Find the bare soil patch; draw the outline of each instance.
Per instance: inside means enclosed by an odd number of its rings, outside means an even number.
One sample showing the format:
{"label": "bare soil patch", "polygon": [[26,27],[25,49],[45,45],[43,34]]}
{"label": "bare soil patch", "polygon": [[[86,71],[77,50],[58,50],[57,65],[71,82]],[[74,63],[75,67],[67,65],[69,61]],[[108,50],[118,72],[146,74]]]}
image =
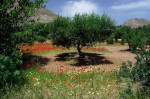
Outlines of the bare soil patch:
{"label": "bare soil patch", "polygon": [[134,63],[137,61],[134,58],[136,55],[129,51],[127,51],[128,47],[129,46],[105,46],[105,48],[109,50],[112,53],[98,53],[100,52],[94,53],[88,52],[84,52],[86,59],[81,61],[81,60],[78,59],[78,55],[77,52],[63,53],[53,53],[37,56],[31,57],[33,58],[29,60],[35,63],[36,62],[37,62],[41,63],[45,69],[46,68],[49,71],[53,70],[54,71],[63,66],[66,68],[76,69],[80,69],[84,67],[92,67],[90,66],[97,68],[101,68],[102,70],[106,70],[110,71],[111,70],[118,69],[120,65],[124,62],[127,62],[128,60]]}

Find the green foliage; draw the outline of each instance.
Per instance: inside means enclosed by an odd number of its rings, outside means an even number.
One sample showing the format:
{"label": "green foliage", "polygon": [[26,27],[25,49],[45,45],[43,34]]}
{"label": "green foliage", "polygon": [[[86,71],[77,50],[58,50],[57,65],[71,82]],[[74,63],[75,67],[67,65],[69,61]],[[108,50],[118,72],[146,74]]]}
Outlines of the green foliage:
{"label": "green foliage", "polygon": [[72,43],[71,42],[71,38],[72,38],[71,34],[72,30],[72,23],[70,19],[69,18],[65,18],[65,17],[58,16],[54,21],[51,26],[52,27],[50,27],[52,32],[51,35],[51,40],[53,44],[57,45],[61,45],[68,48],[70,47]]}
{"label": "green foliage", "polygon": [[109,36],[106,41],[107,41],[107,44],[113,44],[114,42],[114,34],[113,34]]}
{"label": "green foliage", "polygon": [[43,36],[38,36],[37,34],[36,39],[36,41],[41,42],[45,42],[46,40],[47,39]]}
{"label": "green foliage", "polygon": [[121,40],[121,44],[124,45],[125,41],[125,39],[122,35]]}
{"label": "green foliage", "polygon": [[13,51],[10,56],[7,56],[3,54],[0,54],[0,82],[1,80],[0,85],[1,85],[0,88],[3,88],[6,84],[10,84],[9,85],[13,83],[17,83],[15,82],[18,81],[20,77],[21,74],[22,76],[22,55],[21,50],[20,52],[17,46],[13,49]]}
{"label": "green foliage", "polygon": [[122,35],[123,34],[121,30],[121,26],[116,26],[114,35],[115,41],[116,42],[119,40],[117,39],[121,39]]}
{"label": "green foliage", "polygon": [[139,27],[138,29],[144,32],[145,32],[147,40],[147,41],[146,45],[150,45],[150,24],[148,25],[146,25],[142,27]]}
{"label": "green foliage", "polygon": [[52,43],[57,45],[61,45],[65,47],[75,46],[77,45],[78,53],[81,54],[82,52],[81,53],[82,46],[88,45],[91,44],[96,41],[101,41],[106,39],[112,32],[114,28],[114,21],[109,17],[105,14],[103,14],[100,18],[100,16],[93,13],[89,15],[85,14],[81,15],[80,14],[76,14],[73,19],[66,18],[59,16],[58,17],[52,24],[52,34],[51,32]]}
{"label": "green foliage", "polygon": [[129,46],[129,49],[132,50],[136,50],[137,47],[141,47],[141,48],[145,46],[147,41],[147,38],[145,32],[141,31],[137,29],[132,29],[131,31],[126,34],[125,33],[125,38]]}
{"label": "green foliage", "polygon": [[22,56],[21,52],[18,47],[20,43],[29,43],[33,41],[33,36],[31,28],[30,27],[29,29],[30,25],[23,25],[25,24],[27,19],[34,13],[35,9],[35,8],[42,7],[42,6],[45,1],[45,0],[5,0],[1,0],[0,3],[0,16],[1,14],[0,21],[0,88],[3,88],[7,83],[10,87],[10,84],[14,85],[13,84],[18,81],[17,79],[21,78],[22,70]]}
{"label": "green foliage", "polygon": [[132,99],[136,97],[134,96],[132,91],[131,88],[132,87],[131,84],[128,84],[128,88],[123,91],[124,92],[119,93],[119,95],[120,99]]}
{"label": "green foliage", "polygon": [[114,37],[116,42],[117,42],[120,37],[121,39],[121,44],[124,44],[125,42],[125,36],[127,33],[128,35],[131,30],[131,27],[129,26],[117,26],[115,29]]}
{"label": "green foliage", "polygon": [[142,50],[138,50],[136,53],[137,57],[134,58],[138,61],[134,64],[134,67],[131,62],[128,62],[128,64],[124,63],[122,65],[118,74],[119,77],[128,77],[134,80],[135,82],[138,81],[142,82],[144,85],[145,86],[150,87],[150,82],[149,84],[150,80],[150,66],[149,68],[150,64],[150,51]]}

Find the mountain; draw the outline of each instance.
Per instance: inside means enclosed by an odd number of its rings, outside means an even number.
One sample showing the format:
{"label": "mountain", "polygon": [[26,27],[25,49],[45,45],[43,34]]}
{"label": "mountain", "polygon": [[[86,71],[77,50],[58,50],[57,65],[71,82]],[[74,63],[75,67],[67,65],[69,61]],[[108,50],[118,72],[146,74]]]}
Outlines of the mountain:
{"label": "mountain", "polygon": [[122,25],[125,26],[132,26],[130,27],[134,28],[140,27],[144,25],[150,24],[150,21],[146,19],[142,18],[132,18],[134,19],[130,19],[123,23]]}
{"label": "mountain", "polygon": [[30,22],[31,22],[38,19],[39,18],[40,18],[39,22],[42,23],[47,23],[52,21],[58,16],[51,11],[45,8],[40,8],[42,9],[37,9],[33,15],[27,20]]}

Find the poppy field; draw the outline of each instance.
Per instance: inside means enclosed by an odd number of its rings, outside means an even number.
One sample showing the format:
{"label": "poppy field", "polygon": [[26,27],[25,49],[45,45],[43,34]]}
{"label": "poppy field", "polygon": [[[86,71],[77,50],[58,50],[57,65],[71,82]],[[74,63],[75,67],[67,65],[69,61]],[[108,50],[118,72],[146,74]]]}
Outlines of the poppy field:
{"label": "poppy field", "polygon": [[[72,68],[65,66],[61,65],[51,69],[50,71],[45,67],[37,63],[35,64],[31,64],[24,62],[24,79],[23,84],[21,88],[17,85],[15,86],[13,91],[7,93],[3,98],[12,99],[31,99],[29,98],[38,99],[101,99],[105,98],[108,99],[108,98],[115,99],[119,99],[120,95],[120,93],[124,91],[127,87],[127,85],[126,81],[120,82],[117,77],[116,73],[117,71],[113,69],[112,70],[108,70],[95,66],[77,66]],[[23,55],[28,57],[28,55],[39,55],[48,53],[50,54],[55,52],[57,53],[71,51],[75,50],[76,49],[71,50],[60,48],[62,47],[57,47],[48,42],[44,42],[46,43],[40,43],[34,44],[30,46],[28,45],[20,46],[20,48],[24,51]],[[110,52],[104,47],[83,47],[83,51],[96,52]],[[132,82],[128,79],[127,80],[128,82]]]}
{"label": "poppy field", "polygon": [[[25,68],[25,72],[24,77],[25,75],[24,87],[20,90],[23,90],[14,95],[12,91],[11,95],[8,97],[14,97],[18,99],[21,98],[25,99],[30,98],[36,98],[41,99],[39,98],[54,99],[54,98],[61,99],[79,99],[81,98],[86,99],[97,98],[102,98],[106,97],[106,98],[110,97],[113,98],[117,98],[119,93],[119,91],[121,91],[123,87],[118,84],[116,76],[114,72],[115,71],[111,71],[101,70],[101,68],[91,67],[80,67],[72,69],[70,68],[66,68],[65,66],[61,66],[55,71],[47,72],[46,68],[43,68],[37,65],[32,66],[30,65],[26,65]],[[25,90],[27,91],[22,91]]]}
{"label": "poppy field", "polygon": [[[24,45],[20,46],[20,50],[21,48],[24,52],[23,55],[31,53],[30,54],[38,55],[41,54],[50,53],[67,52],[76,51],[76,49],[72,47],[73,48],[68,49],[61,47],[57,47],[50,42],[47,42],[43,43],[39,43],[31,45]],[[83,51],[98,52],[110,52],[104,47],[83,47]]]}

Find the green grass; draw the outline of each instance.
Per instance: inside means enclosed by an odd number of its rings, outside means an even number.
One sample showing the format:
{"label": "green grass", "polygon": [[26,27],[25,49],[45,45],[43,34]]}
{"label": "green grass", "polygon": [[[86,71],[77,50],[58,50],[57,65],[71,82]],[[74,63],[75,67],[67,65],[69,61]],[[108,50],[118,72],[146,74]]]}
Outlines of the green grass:
{"label": "green grass", "polygon": [[[25,71],[25,79],[26,79],[23,86],[17,88],[17,86],[10,92],[5,94],[2,98],[7,99],[32,99],[30,98],[37,99],[46,99],[44,98],[53,99],[67,99],[84,98],[88,99],[95,98],[115,98],[118,96],[119,92],[122,88],[118,84],[116,81],[116,76],[114,76],[114,72],[112,72],[97,70],[93,68],[82,69],[83,71],[80,70],[81,68],[79,70],[81,71],[76,70],[72,70],[64,68],[58,68],[65,71],[53,72],[49,73],[50,72],[45,72],[45,70],[41,68],[36,68],[38,69],[32,68],[27,68]],[[67,69],[68,71],[67,73],[66,71]]]}
{"label": "green grass", "polygon": [[[1,97],[1,99],[110,99],[108,98],[115,99],[119,99],[120,97],[123,99],[149,99],[145,92],[140,90],[139,88],[139,84],[134,83],[133,82],[132,80],[128,79],[124,79],[120,81],[117,78],[114,71],[108,71],[100,70],[100,68],[92,67],[79,67],[75,70],[70,68],[62,67],[56,69],[58,70],[50,72],[49,72],[45,69],[41,67],[26,67],[24,73],[24,82],[22,79],[23,84],[21,85],[16,85],[10,88],[4,88],[8,90],[4,93],[0,91]],[[55,53],[72,52],[76,52],[76,48],[71,48],[70,50],[64,49],[66,50],[56,50],[48,52],[37,54],[38,55],[50,53]],[[128,91],[129,89],[127,83],[133,83],[133,84],[131,89],[133,90],[132,94],[129,94]],[[84,50],[83,48],[83,51],[90,52],[96,52],[98,51],[92,50]]]}
{"label": "green grass", "polygon": [[106,46],[129,46],[127,44],[121,45],[123,44],[110,44],[100,43],[102,44],[97,43],[93,45],[93,47],[97,47]]}
{"label": "green grass", "polygon": [[[37,67],[35,68],[31,67],[27,67],[24,72],[24,76],[25,80],[23,81],[24,85],[16,85],[14,86],[10,89],[8,89],[7,93],[1,94],[1,99],[94,99],[110,99],[108,98],[114,99],[118,99],[122,96],[126,99],[130,99],[134,97],[134,99],[148,99],[148,95],[147,95],[143,92],[145,91],[139,92],[139,84],[136,84],[132,85],[132,88],[133,94],[129,94],[128,91],[129,89],[127,83],[132,83],[132,80],[128,79],[124,79],[120,81],[119,82],[117,78],[114,71],[108,71],[100,70],[100,68],[90,67],[82,67],[84,68],[78,67],[77,69],[73,69],[67,68],[62,66],[55,71],[49,72],[45,69],[41,67]],[[137,97],[142,97],[140,98]]]}
{"label": "green grass", "polygon": [[[69,49],[66,48],[64,49],[51,50],[47,51],[34,54],[35,55],[40,55],[54,53],[60,53],[73,52],[77,52],[77,49],[74,47],[72,47]],[[102,50],[96,51],[98,50],[92,50],[82,49],[83,52],[92,52],[105,53],[112,53],[110,51],[106,50]]]}

